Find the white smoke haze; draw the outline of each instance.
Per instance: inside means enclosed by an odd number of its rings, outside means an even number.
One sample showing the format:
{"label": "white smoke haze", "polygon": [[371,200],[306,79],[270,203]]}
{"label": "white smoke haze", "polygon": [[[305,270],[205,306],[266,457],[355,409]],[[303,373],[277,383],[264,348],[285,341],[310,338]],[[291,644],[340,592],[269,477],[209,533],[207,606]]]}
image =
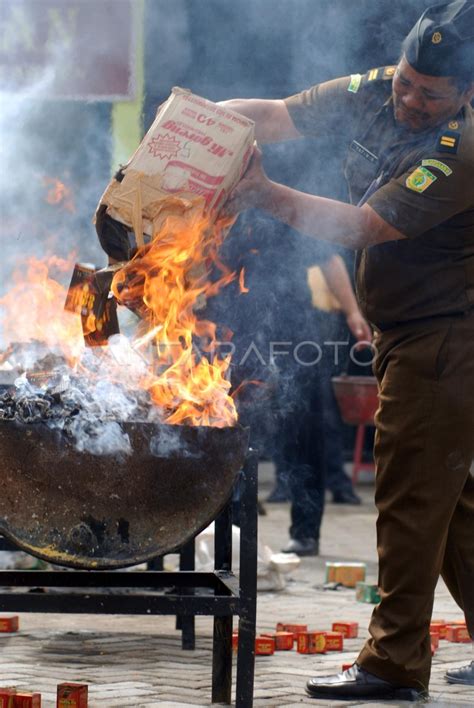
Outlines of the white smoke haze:
{"label": "white smoke haze", "polygon": [[[159,104],[168,97],[171,87],[179,84],[216,101],[241,96],[280,98],[327,79],[397,61],[401,41],[430,0],[295,0],[146,0],[145,5],[145,80],[144,131],[150,125]],[[114,168],[111,164],[111,101],[68,100],[46,95],[73,60],[67,38],[49,42],[49,62],[38,70],[28,88],[20,93],[0,93],[2,108],[0,115],[0,296],[10,288],[13,269],[28,256],[43,257],[50,254],[65,257],[74,250],[77,260],[103,266],[107,260],[100,248],[90,219]],[[260,262],[250,281],[251,292],[246,300],[233,291],[222,306],[226,314],[235,309],[238,328],[249,332],[263,352],[269,338],[286,340],[292,336],[294,312],[308,306],[302,299],[289,306],[303,268],[315,258],[315,243],[295,235],[292,256],[286,261],[274,240],[289,239],[263,216],[254,216],[252,227],[261,252],[244,262],[250,275],[257,258]],[[122,369],[123,385],[81,383],[71,389],[71,401],[85,406],[85,413],[71,426],[77,445],[101,455],[114,448],[126,454],[131,443],[119,432],[116,419],[129,420],[141,410],[133,394],[135,380],[143,374],[143,352],[134,350],[125,337],[110,342],[110,355]],[[265,161],[270,177],[293,186],[336,198],[344,197],[343,179],[334,153],[338,145],[323,146],[323,141],[304,141],[298,144],[267,147]],[[111,44],[105,37],[107,28],[98,22],[95,34],[81,37],[81,57],[86,71],[92,71],[86,60],[93,44],[100,57],[117,61],[123,51],[119,39]],[[30,370],[45,353],[37,343],[12,353],[9,367]],[[65,202],[47,204],[48,179],[58,179],[70,190],[74,211],[65,208]],[[282,367],[269,378],[279,378],[288,406],[294,396],[292,377]],[[75,0],[62,0],[64,27],[74,20]],[[61,369],[55,378],[64,386],[72,381],[77,372]],[[19,390],[27,396],[36,397],[39,390],[22,380]],[[92,15],[103,5],[102,0],[88,1]],[[163,440],[153,442],[153,450],[162,451]],[[0,334],[0,349],[10,345]],[[235,259],[246,259],[242,253],[231,253]],[[96,365],[86,353],[86,365]],[[115,24],[111,2],[110,25]],[[179,443],[169,439],[170,450]],[[253,308],[248,304],[252,298],[258,304]]]}

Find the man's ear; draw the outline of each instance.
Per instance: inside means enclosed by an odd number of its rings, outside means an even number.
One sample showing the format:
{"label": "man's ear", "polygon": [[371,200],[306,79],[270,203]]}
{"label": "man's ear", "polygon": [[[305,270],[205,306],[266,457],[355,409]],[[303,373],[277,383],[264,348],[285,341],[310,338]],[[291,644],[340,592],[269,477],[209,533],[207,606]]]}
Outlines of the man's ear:
{"label": "man's ear", "polygon": [[469,88],[465,91],[463,95],[464,99],[463,104],[467,104],[471,103],[474,99],[474,82],[472,82]]}

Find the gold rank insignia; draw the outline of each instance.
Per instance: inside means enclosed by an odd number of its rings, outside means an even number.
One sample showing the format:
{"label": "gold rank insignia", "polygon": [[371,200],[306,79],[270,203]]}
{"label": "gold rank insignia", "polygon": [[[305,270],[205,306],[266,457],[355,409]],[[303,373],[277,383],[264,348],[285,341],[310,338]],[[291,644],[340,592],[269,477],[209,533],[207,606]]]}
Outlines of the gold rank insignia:
{"label": "gold rank insignia", "polygon": [[386,67],[384,71],[384,78],[388,78],[393,76],[394,75],[396,70],[396,66],[388,66],[390,67]]}
{"label": "gold rank insignia", "polygon": [[432,172],[424,167],[418,167],[415,171],[408,176],[406,180],[406,186],[411,190],[421,193],[425,191],[437,178]]}
{"label": "gold rank insignia", "polygon": [[454,120],[452,121],[450,121],[448,125],[449,129],[453,130],[457,130],[459,128],[459,124],[458,121]]}
{"label": "gold rank insignia", "polygon": [[442,35],[441,32],[438,31],[434,33],[432,37],[432,42],[433,44],[437,44],[441,43],[442,39]]}
{"label": "gold rank insignia", "polygon": [[450,130],[442,132],[438,140],[437,146],[437,150],[442,152],[446,152],[457,153],[460,136],[460,133]]}
{"label": "gold rank insignia", "polygon": [[378,68],[377,68],[370,70],[368,73],[368,81],[372,81],[376,79],[377,79],[378,73]]}

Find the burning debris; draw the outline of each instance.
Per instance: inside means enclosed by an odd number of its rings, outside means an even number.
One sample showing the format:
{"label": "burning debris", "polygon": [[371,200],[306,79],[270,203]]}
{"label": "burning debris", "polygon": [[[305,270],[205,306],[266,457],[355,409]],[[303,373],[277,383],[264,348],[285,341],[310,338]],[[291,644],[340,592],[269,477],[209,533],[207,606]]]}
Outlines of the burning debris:
{"label": "burning debris", "polygon": [[[17,274],[14,286],[0,301],[3,338],[11,343],[0,358],[0,382],[11,384],[0,397],[0,419],[27,424],[43,423],[72,439],[77,449],[100,454],[130,452],[130,443],[119,423],[150,421],[173,425],[228,427],[237,424],[237,414],[229,382],[230,356],[218,356],[215,324],[197,315],[207,300],[238,276],[219,263],[218,250],[231,222],[218,218],[218,210],[250,160],[254,124],[241,116],[176,88],[130,161],[111,182],[103,196],[96,216],[102,245],[106,242],[98,222],[136,244],[121,255],[123,261],[98,271],[92,266],[76,264],[68,294],[61,282],[72,269],[72,261],[28,259],[25,273]],[[71,195],[61,182],[48,183],[50,202],[68,207]],[[124,313],[135,322],[126,336],[119,331]],[[243,271],[240,275],[240,291],[246,292]],[[216,281],[210,278],[211,266],[220,276]]]}

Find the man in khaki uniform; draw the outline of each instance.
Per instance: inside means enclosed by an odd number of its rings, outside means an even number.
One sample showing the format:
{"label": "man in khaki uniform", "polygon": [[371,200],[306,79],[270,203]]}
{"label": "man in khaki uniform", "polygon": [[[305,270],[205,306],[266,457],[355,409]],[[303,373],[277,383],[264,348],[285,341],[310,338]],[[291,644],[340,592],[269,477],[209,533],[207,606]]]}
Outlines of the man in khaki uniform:
{"label": "man in khaki uniform", "polygon": [[[414,700],[427,693],[431,660],[429,626],[435,589],[440,573],[465,614],[470,634],[474,639],[474,478],[469,472],[474,453],[474,116],[470,103],[474,95],[474,6],[472,0],[459,0],[427,9],[405,40],[399,64],[324,83],[285,100],[235,99],[227,104],[255,120],[260,143],[335,133],[347,148],[344,169],[352,205],[298,192],[269,180],[261,168],[258,151],[246,176],[232,195],[227,209],[231,214],[249,206],[261,208],[307,234],[357,249],[357,292],[362,311],[375,328],[377,355],[374,369],[380,386],[380,407],[376,417],[376,500],[381,604],[375,609],[370,626],[370,637],[353,667],[338,676],[310,679],[306,689],[311,696],[328,699],[399,698]],[[450,682],[474,683],[474,662],[447,675]]]}

